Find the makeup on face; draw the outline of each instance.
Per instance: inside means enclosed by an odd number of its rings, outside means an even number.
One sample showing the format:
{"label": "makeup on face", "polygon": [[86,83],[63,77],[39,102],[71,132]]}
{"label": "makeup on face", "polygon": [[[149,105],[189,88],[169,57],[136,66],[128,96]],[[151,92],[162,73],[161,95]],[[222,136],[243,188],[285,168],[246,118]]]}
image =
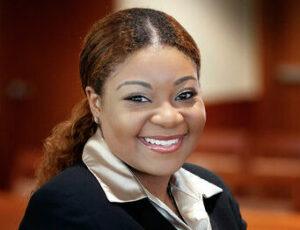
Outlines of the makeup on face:
{"label": "makeup on face", "polygon": [[[122,86],[129,85],[139,85],[149,89],[153,89],[151,85],[151,84],[148,83],[144,81],[140,80],[134,80],[130,81],[126,81],[120,84],[116,89],[117,90],[119,90]],[[197,79],[196,79],[192,76],[186,76],[182,77],[176,80],[174,83],[175,86],[179,85],[184,82],[190,80],[197,81]]]}
{"label": "makeup on face", "polygon": [[189,58],[175,48],[168,47],[160,48],[148,47],[137,52],[127,58],[125,62],[116,67],[114,75],[106,81],[104,89],[104,104],[101,116],[102,131],[105,139],[112,152],[120,159],[133,168],[144,173],[154,175],[171,175],[182,165],[197,143],[205,123],[205,108],[200,93],[200,88],[195,65]]}
{"label": "makeup on face", "polygon": [[179,149],[182,143],[185,134],[181,135],[169,136],[163,136],[139,137],[139,139],[144,145],[150,149],[159,153],[165,154],[174,152]]}
{"label": "makeup on face", "polygon": [[[136,80],[132,81],[126,81],[121,83],[116,89],[117,90],[121,90],[122,92],[122,86],[125,93],[126,91],[126,96],[122,96],[124,100],[129,101],[136,103],[153,102],[153,101],[149,96],[147,97],[148,92],[152,93],[154,87],[149,83],[141,80]],[[182,77],[179,77],[174,83],[174,87],[176,90],[176,96],[175,100],[187,101],[191,99],[198,94],[199,89],[198,81],[195,77],[191,76],[186,76]],[[183,84],[188,81],[192,81],[196,83],[191,85],[193,86],[186,87],[182,87],[177,90],[176,88]]]}

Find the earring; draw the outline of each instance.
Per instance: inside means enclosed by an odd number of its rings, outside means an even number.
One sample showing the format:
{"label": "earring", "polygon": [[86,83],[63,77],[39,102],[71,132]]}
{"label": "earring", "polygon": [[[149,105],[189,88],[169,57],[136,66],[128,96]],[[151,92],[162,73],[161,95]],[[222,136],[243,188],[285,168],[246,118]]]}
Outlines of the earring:
{"label": "earring", "polygon": [[99,118],[98,117],[94,117],[94,122],[97,124],[99,124]]}

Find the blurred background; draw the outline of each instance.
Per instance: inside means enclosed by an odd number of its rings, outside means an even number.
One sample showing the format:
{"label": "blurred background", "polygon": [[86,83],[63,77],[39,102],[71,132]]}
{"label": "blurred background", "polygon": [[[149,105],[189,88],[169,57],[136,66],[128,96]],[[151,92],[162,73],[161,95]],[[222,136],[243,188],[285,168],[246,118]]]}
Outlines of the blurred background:
{"label": "blurred background", "polygon": [[174,16],[191,34],[199,45],[202,58],[201,83],[203,88],[207,112],[207,125],[197,148],[189,161],[206,167],[219,174],[229,186],[240,204],[243,215],[251,229],[300,229],[300,24],[300,0],[187,0],[143,1],[117,0],[113,1],[87,0],[83,1],[61,0],[42,1],[32,0],[0,0],[0,223],[1,229],[16,229],[22,217],[34,184],[34,171],[42,154],[42,144],[55,124],[68,118],[72,108],[84,95],[80,87],[78,63],[83,38],[93,22],[113,11],[129,7],[149,7],[162,10]]}

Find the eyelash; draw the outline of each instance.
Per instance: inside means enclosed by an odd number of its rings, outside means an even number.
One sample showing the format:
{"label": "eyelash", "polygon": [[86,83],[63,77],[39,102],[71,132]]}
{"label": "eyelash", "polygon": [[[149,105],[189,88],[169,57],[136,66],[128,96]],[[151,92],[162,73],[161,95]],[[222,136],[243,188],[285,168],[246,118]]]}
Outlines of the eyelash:
{"label": "eyelash", "polygon": [[[140,103],[151,102],[149,99],[144,96],[140,95],[135,95],[127,97],[126,96],[125,100],[130,101],[136,103]],[[143,100],[145,101],[142,101]]]}
{"label": "eyelash", "polygon": [[[188,90],[180,93],[180,94],[176,96],[175,100],[178,101],[186,101],[190,100],[195,97],[198,93],[193,89],[192,90]],[[133,96],[129,96],[125,98],[124,99],[124,100],[129,101],[135,103],[142,103],[151,102],[151,100],[146,97],[142,95],[131,95]],[[178,99],[177,98],[181,96],[184,95],[184,98]],[[189,97],[188,95],[189,93]]]}
{"label": "eyelash", "polygon": [[[185,101],[189,100],[193,98],[197,95],[197,93],[193,88],[192,90],[188,90],[181,93],[177,96],[176,96],[175,100],[177,100],[177,98],[183,95],[185,95],[185,98],[179,99]],[[190,96],[188,98],[186,97],[187,95],[188,93]]]}

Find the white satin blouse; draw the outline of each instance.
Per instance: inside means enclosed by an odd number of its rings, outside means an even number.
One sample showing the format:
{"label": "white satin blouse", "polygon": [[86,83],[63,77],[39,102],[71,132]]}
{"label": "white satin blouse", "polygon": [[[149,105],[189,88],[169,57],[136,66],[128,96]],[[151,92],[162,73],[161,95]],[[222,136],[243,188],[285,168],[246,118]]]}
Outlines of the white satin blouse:
{"label": "white satin blouse", "polygon": [[203,203],[203,197],[209,198],[221,192],[221,188],[201,178],[182,168],[173,174],[170,181],[170,187],[172,195],[176,203],[179,212],[184,220],[180,218],[166,205],[156,197],[149,192],[137,179],[127,165],[114,155],[111,152],[101,135],[99,128],[96,133],[85,144],[82,157],[84,162],[91,173],[95,176],[109,201],[119,203],[136,201],[144,198],[148,198],[152,204],[176,229],[185,230],[211,230],[210,220]]}

